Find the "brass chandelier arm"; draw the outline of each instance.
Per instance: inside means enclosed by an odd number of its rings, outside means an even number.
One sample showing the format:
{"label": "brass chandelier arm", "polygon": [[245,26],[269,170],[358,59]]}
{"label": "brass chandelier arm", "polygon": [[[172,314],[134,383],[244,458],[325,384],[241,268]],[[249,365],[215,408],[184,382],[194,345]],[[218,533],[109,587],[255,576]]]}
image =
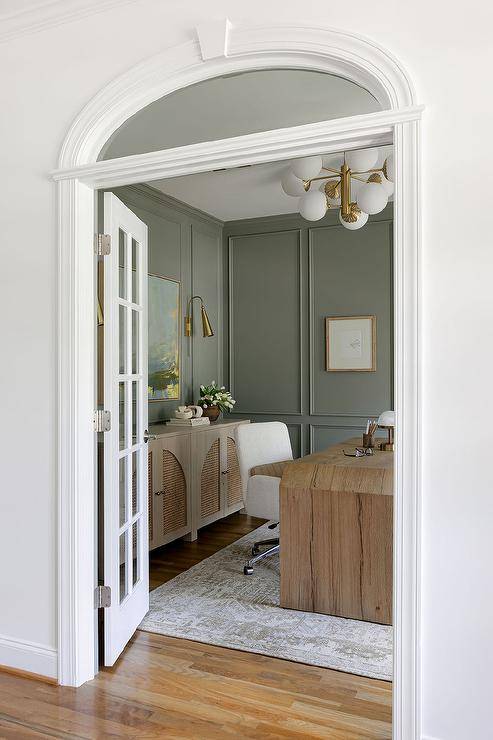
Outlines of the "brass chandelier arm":
{"label": "brass chandelier arm", "polygon": [[[316,177],[303,181],[306,190],[308,190],[312,182],[324,180],[341,180],[341,176],[340,173],[336,175],[320,176]],[[349,176],[362,182],[366,182],[365,178],[359,176],[366,173],[357,173],[349,172]],[[379,170],[368,170],[367,174],[374,171],[381,171]]]}
{"label": "brass chandelier arm", "polygon": [[310,185],[312,182],[317,181],[323,180],[340,179],[340,174],[336,176],[335,175],[327,176],[320,176],[312,178],[308,180],[304,181],[304,183]]}
{"label": "brass chandelier arm", "polygon": [[372,168],[364,171],[358,172],[351,172],[352,175],[361,175],[378,172],[379,173],[384,173],[384,169],[383,167],[381,168]]}
{"label": "brass chandelier arm", "polygon": [[332,168],[322,167],[322,170],[329,172],[335,173],[336,174],[340,176],[340,170],[334,169]]}

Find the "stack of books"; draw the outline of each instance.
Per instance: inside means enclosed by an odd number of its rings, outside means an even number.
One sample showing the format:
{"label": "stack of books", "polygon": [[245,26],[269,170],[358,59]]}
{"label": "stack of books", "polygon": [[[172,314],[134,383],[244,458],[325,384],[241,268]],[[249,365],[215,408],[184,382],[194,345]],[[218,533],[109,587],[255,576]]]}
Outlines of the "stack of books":
{"label": "stack of books", "polygon": [[167,424],[171,425],[182,426],[196,426],[207,425],[211,423],[208,417],[194,417],[189,419],[179,419],[173,418],[167,421]]}

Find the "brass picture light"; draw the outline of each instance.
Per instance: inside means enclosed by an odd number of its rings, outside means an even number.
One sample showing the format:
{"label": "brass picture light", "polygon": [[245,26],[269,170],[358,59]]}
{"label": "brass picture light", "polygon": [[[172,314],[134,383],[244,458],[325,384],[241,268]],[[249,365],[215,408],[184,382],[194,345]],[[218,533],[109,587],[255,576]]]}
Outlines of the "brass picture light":
{"label": "brass picture light", "polygon": [[201,296],[196,295],[191,297],[188,302],[187,313],[185,317],[185,336],[190,337],[192,333],[192,303],[194,299],[199,299],[201,302],[201,307],[202,329],[204,337],[210,337],[214,336],[210,321],[205,308],[203,300]]}

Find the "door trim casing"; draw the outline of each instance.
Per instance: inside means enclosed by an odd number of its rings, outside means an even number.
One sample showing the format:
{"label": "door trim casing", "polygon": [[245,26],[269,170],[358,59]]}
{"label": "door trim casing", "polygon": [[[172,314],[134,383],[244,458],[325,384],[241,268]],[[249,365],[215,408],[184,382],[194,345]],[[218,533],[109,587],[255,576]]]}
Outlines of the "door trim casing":
{"label": "door trim casing", "polygon": [[[394,235],[395,406],[397,414],[394,526],[394,659],[393,738],[412,740],[420,735],[421,662],[420,658],[421,520],[421,483],[420,423],[421,415],[420,288],[420,126],[422,107],[417,105],[412,85],[403,67],[390,53],[363,37],[332,29],[289,26],[231,27],[223,56],[203,59],[199,41],[191,41],[158,54],[116,79],[95,96],[72,124],[61,150],[58,169],[52,173],[58,187],[58,247],[59,251],[58,332],[58,672],[60,684],[78,686],[95,676],[94,608],[95,564],[95,437],[92,420],[95,403],[95,293],[93,239],[95,189],[205,171],[211,169],[285,159],[394,141],[396,165]],[[268,67],[313,69],[344,77],[368,89],[380,101],[381,112],[181,147],[158,152],[98,162],[96,158],[112,133],[139,109],[170,92],[211,77]]]}

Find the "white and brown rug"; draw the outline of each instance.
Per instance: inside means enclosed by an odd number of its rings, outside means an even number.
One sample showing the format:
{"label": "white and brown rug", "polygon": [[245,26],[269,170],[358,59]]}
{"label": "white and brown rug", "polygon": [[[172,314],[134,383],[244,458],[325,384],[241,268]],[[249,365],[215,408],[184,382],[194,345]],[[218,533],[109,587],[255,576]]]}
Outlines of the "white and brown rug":
{"label": "white and brown rug", "polygon": [[279,559],[276,554],[259,563],[250,577],[243,574],[243,566],[250,553],[253,541],[272,537],[272,532],[264,525],[257,529],[154,590],[150,595],[150,610],[140,625],[140,629],[165,635],[197,641],[339,670],[368,677],[392,680],[392,627],[366,622],[284,609],[279,606]]}

